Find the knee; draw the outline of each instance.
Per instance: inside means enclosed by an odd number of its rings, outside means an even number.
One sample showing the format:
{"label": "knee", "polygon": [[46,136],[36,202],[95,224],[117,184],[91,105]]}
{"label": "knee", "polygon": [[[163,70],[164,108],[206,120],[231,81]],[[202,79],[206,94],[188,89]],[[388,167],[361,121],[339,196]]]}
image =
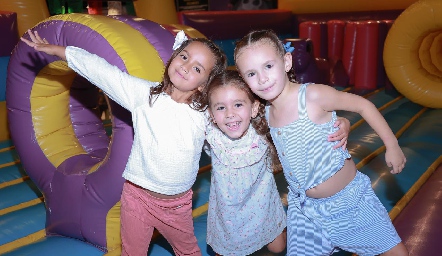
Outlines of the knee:
{"label": "knee", "polygon": [[273,253],[279,253],[283,252],[286,248],[286,231],[284,230],[275,240],[268,244],[267,247],[268,250]]}
{"label": "knee", "polygon": [[380,255],[387,256],[409,256],[409,253],[407,249],[403,243],[400,243],[388,251]]}

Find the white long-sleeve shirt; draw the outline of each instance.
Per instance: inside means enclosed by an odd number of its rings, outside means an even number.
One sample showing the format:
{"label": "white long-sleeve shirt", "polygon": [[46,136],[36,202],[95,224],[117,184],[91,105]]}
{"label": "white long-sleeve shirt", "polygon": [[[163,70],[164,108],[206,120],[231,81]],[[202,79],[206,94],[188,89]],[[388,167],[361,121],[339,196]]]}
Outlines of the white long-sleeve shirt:
{"label": "white long-sleeve shirt", "polygon": [[199,166],[199,162],[205,137],[205,126],[207,122],[206,113],[194,110],[188,104],[178,103],[165,93],[160,94],[151,107],[149,103],[150,88],[159,84],[132,76],[122,71],[117,67],[110,64],[102,58],[79,48],[68,46],[66,50],[66,58],[69,67],[101,89],[113,100],[131,112],[134,131],[134,139],[130,155],[123,174],[124,178],[142,187],[155,192],[168,195],[174,195],[189,190],[195,182]]}

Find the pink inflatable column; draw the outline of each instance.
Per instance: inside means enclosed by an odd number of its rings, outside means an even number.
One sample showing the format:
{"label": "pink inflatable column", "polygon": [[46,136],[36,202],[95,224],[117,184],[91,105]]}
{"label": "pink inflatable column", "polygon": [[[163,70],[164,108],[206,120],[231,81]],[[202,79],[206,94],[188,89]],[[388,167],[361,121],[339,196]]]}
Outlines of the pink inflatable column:
{"label": "pink inflatable column", "polygon": [[334,86],[340,86],[347,87],[349,84],[349,76],[344,66],[342,61],[343,53],[344,37],[345,27],[346,22],[342,20],[329,20],[327,23],[327,30],[328,38],[327,42],[328,52],[328,61],[330,64],[330,78],[329,85]]}
{"label": "pink inflatable column", "polygon": [[386,85],[387,76],[383,62],[383,53],[385,40],[389,29],[389,27],[386,20],[381,20],[377,21],[379,25],[378,47],[377,70],[377,86],[380,87],[385,87]]}
{"label": "pink inflatable column", "polygon": [[345,26],[346,22],[342,20],[330,20],[327,22],[328,34],[328,60],[333,62],[334,63],[338,60],[342,59],[343,46],[344,42],[344,34]]}
{"label": "pink inflatable column", "polygon": [[[396,91],[396,89],[391,82],[387,75],[385,74],[385,90]],[[387,36],[388,32],[393,24],[394,22],[394,20],[383,20],[384,24],[385,22],[387,32],[386,33]],[[383,50],[382,53],[382,63],[384,63],[383,60]],[[383,66],[383,69],[385,73],[386,73],[384,64]],[[384,39],[383,45],[384,45],[386,37]]]}
{"label": "pink inflatable column", "polygon": [[349,77],[349,85],[353,86],[355,83],[355,71],[354,73],[355,65],[356,42],[356,23],[352,21],[348,21],[345,27],[345,32],[343,45],[342,60],[344,68],[346,71]]}
{"label": "pink inflatable column", "polygon": [[325,22],[309,21],[304,21],[299,26],[299,37],[305,39],[309,38],[313,43],[313,52],[315,58],[327,58],[327,25]]}
{"label": "pink inflatable column", "polygon": [[357,33],[356,31],[356,44],[355,67],[355,88],[365,90],[372,90],[377,88],[377,75],[378,53],[379,24],[379,23],[375,21],[359,21],[356,24]]}

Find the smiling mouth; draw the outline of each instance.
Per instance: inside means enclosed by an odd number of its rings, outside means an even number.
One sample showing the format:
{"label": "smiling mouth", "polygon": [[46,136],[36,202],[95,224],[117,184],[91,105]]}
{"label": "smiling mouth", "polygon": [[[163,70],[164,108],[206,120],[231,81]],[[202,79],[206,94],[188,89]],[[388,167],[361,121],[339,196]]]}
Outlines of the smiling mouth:
{"label": "smiling mouth", "polygon": [[239,121],[235,122],[227,123],[226,125],[229,129],[230,130],[235,130],[239,129],[241,123],[242,122]]}
{"label": "smiling mouth", "polygon": [[177,76],[179,76],[184,79],[187,79],[178,71],[175,72],[179,75]]}
{"label": "smiling mouth", "polygon": [[273,87],[273,85],[272,85],[268,87],[267,87],[260,91],[265,92],[266,92],[270,91]]}

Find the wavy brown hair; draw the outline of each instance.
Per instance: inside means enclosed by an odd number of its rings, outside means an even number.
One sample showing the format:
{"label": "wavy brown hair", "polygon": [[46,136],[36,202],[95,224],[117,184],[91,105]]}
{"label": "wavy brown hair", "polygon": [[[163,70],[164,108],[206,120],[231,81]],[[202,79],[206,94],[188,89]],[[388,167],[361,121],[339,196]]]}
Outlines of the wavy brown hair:
{"label": "wavy brown hair", "polygon": [[256,96],[251,90],[240,75],[237,70],[226,70],[226,71],[216,76],[212,81],[206,88],[204,95],[206,95],[204,102],[205,105],[210,106],[212,93],[217,89],[229,86],[232,86],[244,92],[252,103],[259,100],[259,106],[257,116],[251,119],[252,126],[256,131],[257,133],[265,139],[269,147],[269,159],[271,162],[271,167],[275,173],[281,171],[282,169],[277,153],[270,134],[270,130],[267,121],[265,117],[265,101]]}
{"label": "wavy brown hair", "polygon": [[[236,60],[242,49],[251,45],[258,43],[267,43],[273,46],[276,51],[282,58],[286,53],[283,43],[274,31],[270,29],[264,30],[255,30],[250,32],[245,36],[241,39],[235,43],[234,58],[236,64]],[[292,65],[291,69],[286,73],[290,81],[296,83],[296,75],[294,70],[294,66]]]}
{"label": "wavy brown hair", "polygon": [[[149,102],[151,106],[155,101],[159,94],[163,93],[170,94],[172,90],[172,84],[168,72],[169,67],[172,61],[176,56],[180,54],[183,49],[193,42],[199,42],[206,46],[212,53],[215,60],[215,64],[211,71],[210,71],[208,79],[204,87],[211,83],[214,77],[222,72],[226,69],[227,65],[227,58],[224,52],[213,42],[205,38],[190,38],[182,43],[180,47],[173,52],[171,57],[167,63],[165,68],[163,80],[159,85],[151,88]],[[205,97],[204,94],[198,90],[194,90],[196,91],[188,98],[188,102],[189,106],[196,110],[200,111],[204,111],[208,106],[202,102]]]}

